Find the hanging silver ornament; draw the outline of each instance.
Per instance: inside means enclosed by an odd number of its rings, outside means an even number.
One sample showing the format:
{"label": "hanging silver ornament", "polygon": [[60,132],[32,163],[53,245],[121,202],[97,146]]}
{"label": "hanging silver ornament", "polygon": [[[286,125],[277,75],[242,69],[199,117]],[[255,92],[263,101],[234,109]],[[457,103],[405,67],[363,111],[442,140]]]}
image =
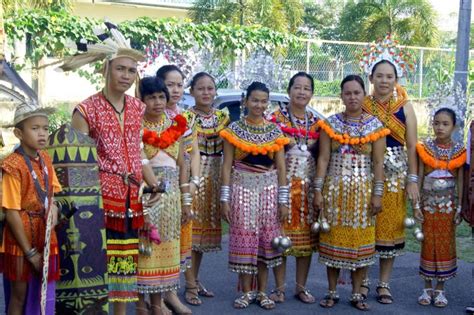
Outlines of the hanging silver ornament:
{"label": "hanging silver ornament", "polygon": [[321,222],[321,226],[320,228],[322,232],[326,233],[330,231],[330,226],[326,219],[323,219]]}
{"label": "hanging silver ornament", "polygon": [[312,223],[311,228],[312,233],[316,233],[315,234],[319,232],[320,230],[320,223],[317,221],[316,221]]}
{"label": "hanging silver ornament", "polygon": [[147,256],[151,256],[152,252],[152,248],[151,248],[150,244],[146,244],[148,245],[145,247],[145,255]]}
{"label": "hanging silver ornament", "polygon": [[416,228],[413,233],[413,236],[414,234],[416,240],[420,242],[424,240],[424,235],[420,228]]}
{"label": "hanging silver ornament", "polygon": [[145,246],[143,242],[140,242],[139,245],[139,249],[138,247],[139,253],[143,255],[145,252]]}
{"label": "hanging silver ornament", "polygon": [[282,237],[280,241],[280,248],[284,249],[283,250],[283,251],[291,247],[292,246],[292,242],[290,238],[287,236],[283,237]]}
{"label": "hanging silver ornament", "polygon": [[274,237],[271,242],[271,245],[273,249],[278,249],[280,245],[280,242],[281,236],[276,236],[278,237]]}
{"label": "hanging silver ornament", "polygon": [[404,220],[404,225],[406,228],[410,228],[414,227],[416,222],[415,221],[413,217],[406,217]]}

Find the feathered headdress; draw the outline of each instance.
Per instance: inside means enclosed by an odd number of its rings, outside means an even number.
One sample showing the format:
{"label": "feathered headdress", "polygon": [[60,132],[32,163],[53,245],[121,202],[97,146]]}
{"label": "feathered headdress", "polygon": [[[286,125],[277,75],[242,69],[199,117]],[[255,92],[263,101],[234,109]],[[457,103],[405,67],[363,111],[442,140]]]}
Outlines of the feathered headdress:
{"label": "feathered headdress", "polygon": [[63,64],[59,68],[65,71],[75,70],[87,64],[107,59],[108,60],[112,60],[121,57],[129,57],[137,62],[141,62],[145,60],[143,53],[131,48],[129,39],[126,39],[122,33],[118,29],[116,25],[106,20],[104,23],[105,27],[94,27],[94,33],[100,42],[95,43],[87,42],[87,40],[83,39],[76,43],[69,44],[70,48],[77,49],[78,53],[73,56],[67,57],[63,60]]}
{"label": "feathered headdress", "polygon": [[[0,93],[8,96],[16,105],[16,107],[13,122],[2,125],[2,127],[7,128],[16,126],[19,123],[31,117],[40,116],[49,117],[56,109],[49,107],[40,107],[36,93],[31,89],[11,66],[4,60],[2,62],[2,71],[0,77],[1,82],[0,87]],[[13,86],[16,90],[3,84],[3,82],[7,82]]]}
{"label": "feathered headdress", "polygon": [[414,69],[412,57],[409,53],[398,47],[398,41],[392,39],[392,35],[387,34],[385,38],[376,42],[371,43],[364,48],[360,60],[360,66],[366,74],[371,75],[374,67],[376,64],[384,60],[388,61],[395,66],[398,78],[402,77],[407,72]]}

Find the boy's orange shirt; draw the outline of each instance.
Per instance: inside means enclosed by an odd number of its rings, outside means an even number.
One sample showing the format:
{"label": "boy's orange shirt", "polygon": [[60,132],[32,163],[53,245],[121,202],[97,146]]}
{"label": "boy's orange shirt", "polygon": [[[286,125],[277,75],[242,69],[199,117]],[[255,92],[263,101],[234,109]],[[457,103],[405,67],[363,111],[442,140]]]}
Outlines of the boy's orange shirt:
{"label": "boy's orange shirt", "polygon": [[[42,254],[45,244],[45,235],[46,223],[45,216],[42,212],[43,207],[42,202],[38,199],[33,179],[29,171],[28,167],[21,154],[14,152],[4,159],[2,164],[3,174],[2,188],[3,192],[2,201],[2,206],[5,211],[19,211],[26,236],[32,246],[37,248]],[[12,233],[7,224],[4,237],[4,274],[10,280],[27,281],[31,273],[31,268],[29,263],[25,261],[23,252]],[[52,165],[51,159],[46,152],[40,151],[40,154],[48,170],[49,178],[48,184],[51,198],[54,192],[59,192],[61,188]],[[37,175],[41,187],[44,189],[44,173],[41,168],[39,159],[31,159],[33,169]],[[50,259],[57,259],[59,253],[56,235],[53,228],[51,235]],[[51,275],[55,278],[58,275]]]}

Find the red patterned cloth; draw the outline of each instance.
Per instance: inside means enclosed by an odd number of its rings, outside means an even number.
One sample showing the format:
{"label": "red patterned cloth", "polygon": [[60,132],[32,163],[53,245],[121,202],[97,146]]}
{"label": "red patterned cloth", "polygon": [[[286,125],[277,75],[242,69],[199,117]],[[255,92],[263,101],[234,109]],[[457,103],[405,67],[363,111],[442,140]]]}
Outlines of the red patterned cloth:
{"label": "red patterned cloth", "polygon": [[[138,199],[138,187],[135,183],[125,184],[123,174],[132,174],[135,181],[139,183],[142,181],[141,144],[141,138],[142,120],[145,108],[145,104],[133,97],[125,95],[125,104],[123,132],[112,106],[106,99],[101,91],[85,100],[75,108],[82,114],[89,126],[89,136],[95,140],[97,145],[98,160],[103,201],[103,206],[106,216],[106,228],[125,232],[125,220],[127,213],[133,217],[132,224],[133,229],[140,228],[143,224],[142,206]],[[130,199],[130,207],[126,210],[126,202],[128,195]]]}

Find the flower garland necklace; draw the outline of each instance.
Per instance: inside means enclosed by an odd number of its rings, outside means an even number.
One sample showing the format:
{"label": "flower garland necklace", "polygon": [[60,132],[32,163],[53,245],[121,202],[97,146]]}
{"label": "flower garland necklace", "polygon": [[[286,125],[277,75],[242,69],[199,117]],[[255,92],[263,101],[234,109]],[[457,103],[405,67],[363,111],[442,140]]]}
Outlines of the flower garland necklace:
{"label": "flower garland necklace", "polygon": [[306,127],[305,129],[297,127],[298,125],[292,116],[290,112],[282,111],[282,115],[283,113],[284,117],[287,112],[290,119],[290,123],[295,127],[288,127],[283,123],[278,122],[276,117],[272,116],[270,119],[271,122],[278,124],[283,133],[287,134],[294,137],[298,142],[299,138],[305,137],[305,142],[307,146],[308,139],[315,140],[319,139],[319,133],[314,131],[309,131],[309,120],[307,116],[307,112],[305,112],[305,121]]}
{"label": "flower garland necklace", "polygon": [[173,124],[164,131],[162,133],[144,128],[143,137],[142,136],[143,143],[147,144],[160,149],[165,149],[172,145],[184,134],[187,128],[187,123],[186,118],[179,114],[173,118]]}
{"label": "flower garland necklace", "polygon": [[[416,146],[417,152],[422,162],[434,169],[442,169],[451,171],[460,167],[465,163],[466,159],[466,149],[456,150],[460,148],[451,141],[447,144],[450,146],[448,153],[444,154],[447,158],[446,159],[442,159],[443,154],[442,151],[446,151],[449,149],[440,147],[445,145],[438,145],[434,140],[428,140],[426,144],[418,143]],[[429,151],[433,151],[430,155]],[[434,157],[431,155],[434,154]]]}

